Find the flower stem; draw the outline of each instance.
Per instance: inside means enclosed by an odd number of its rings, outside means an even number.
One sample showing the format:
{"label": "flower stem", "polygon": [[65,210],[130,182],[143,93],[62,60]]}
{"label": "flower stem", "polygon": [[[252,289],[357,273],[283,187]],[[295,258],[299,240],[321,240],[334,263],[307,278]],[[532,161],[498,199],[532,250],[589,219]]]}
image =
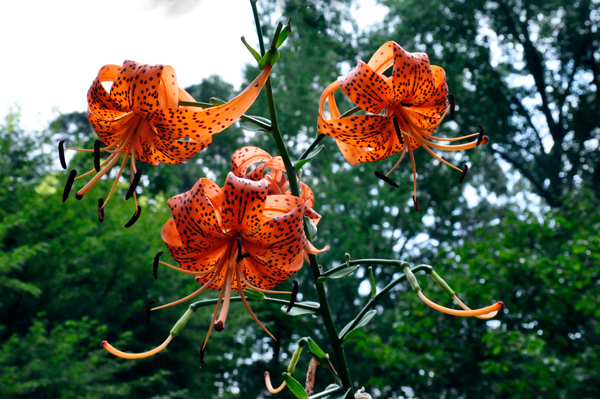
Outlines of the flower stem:
{"label": "flower stem", "polygon": [[[319,283],[318,279],[320,272],[317,259],[315,255],[308,255],[309,259],[314,281],[316,288],[320,305],[320,315],[326,328],[334,353],[338,366],[338,371],[343,385],[352,391],[352,384],[348,369],[342,340],[340,340],[333,319],[327,298],[327,295],[323,283]],[[267,96],[272,126],[272,134],[278,148],[281,157],[285,166],[292,195],[299,197],[299,190],[296,178],[296,172],[288,153],[281,133],[279,129],[271,84],[271,77],[268,77],[266,85]],[[254,0],[250,0],[253,12],[262,55],[264,56],[265,50],[256,4]],[[304,229],[308,237],[308,230],[305,222]]]}

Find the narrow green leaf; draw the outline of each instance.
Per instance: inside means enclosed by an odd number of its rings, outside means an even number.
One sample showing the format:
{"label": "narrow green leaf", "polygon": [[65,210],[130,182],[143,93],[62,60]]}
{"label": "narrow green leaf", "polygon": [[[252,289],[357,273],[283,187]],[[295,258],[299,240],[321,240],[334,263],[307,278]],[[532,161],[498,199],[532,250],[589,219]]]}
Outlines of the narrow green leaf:
{"label": "narrow green leaf", "polygon": [[308,399],[308,395],[305,390],[300,383],[287,373],[284,372],[282,375],[287,385],[287,386],[290,390],[297,398],[302,399]]}
{"label": "narrow green leaf", "polygon": [[307,163],[318,155],[325,147],[325,145],[320,145],[312,150],[305,159],[298,161],[295,165],[296,170],[299,170],[303,165]]}
{"label": "narrow green leaf", "polygon": [[361,265],[353,265],[355,266],[348,267],[337,271],[329,275],[319,277],[318,280],[320,282],[325,281],[331,279],[339,279],[347,276],[351,274],[357,270],[360,266]]}
{"label": "narrow green leaf", "polygon": [[[297,302],[294,306],[290,311],[288,314],[287,309],[288,305],[283,305],[281,309],[284,313],[285,311],[288,315],[295,316],[309,314],[314,314],[318,309],[321,305],[317,302],[310,301],[307,301],[303,302]],[[316,308],[314,309],[316,310],[310,310],[298,307],[298,304],[308,305]]]}
{"label": "narrow green leaf", "polygon": [[308,343],[310,352],[316,357],[320,360],[328,358],[325,352],[311,339],[313,338],[308,337]]}
{"label": "narrow green leaf", "polygon": [[226,103],[226,101],[220,99],[215,97],[211,97],[209,101],[214,106],[218,106],[222,105]]}
{"label": "narrow green leaf", "polygon": [[246,297],[256,301],[264,301],[265,297],[264,293],[248,288],[244,289],[244,293]]}
{"label": "narrow green leaf", "polygon": [[[259,132],[270,132],[267,130],[263,127],[253,123],[253,122],[246,120],[240,120],[240,124],[243,129],[248,131]],[[269,126],[271,126],[271,121],[268,119],[263,117],[257,116],[249,116],[252,118],[265,124]]]}
{"label": "narrow green leaf", "polygon": [[339,338],[343,340],[351,333],[356,330],[368,324],[371,319],[377,314],[377,310],[369,310],[358,322],[350,331],[351,326],[354,322],[354,320],[348,323],[342,330],[339,334]]}
{"label": "narrow green leaf", "polygon": [[244,36],[243,37],[242,35],[241,40],[246,47],[254,57],[258,63],[259,62],[261,58],[258,52],[252,47],[248,44]]}

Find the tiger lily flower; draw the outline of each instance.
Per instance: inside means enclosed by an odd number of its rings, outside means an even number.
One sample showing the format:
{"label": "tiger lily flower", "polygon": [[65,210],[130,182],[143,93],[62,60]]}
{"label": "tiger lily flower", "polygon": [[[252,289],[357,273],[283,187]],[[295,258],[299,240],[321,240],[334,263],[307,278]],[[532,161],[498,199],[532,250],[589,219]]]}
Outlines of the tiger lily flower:
{"label": "tiger lily flower", "polygon": [[[126,60],[122,66],[108,64],[102,67],[87,94],[88,106],[87,117],[99,137],[93,150],[68,148],[72,150],[94,153],[95,169],[76,177],[72,170],[63,195],[63,203],[67,198],[73,181],[96,173],[94,177],[75,194],[79,200],[124,156],[123,161],[107,199],[99,199],[99,217],[102,222],[104,208],[112,195],[129,159],[132,183],[125,199],[134,197],[136,212],[126,227],[134,223],[142,210],[138,205],[135,190],[140,178],[141,171],[137,169],[136,160],[155,165],[162,163],[174,164],[186,161],[210,144],[212,140],[212,135],[221,132],[237,120],[253,103],[268,78],[272,66],[267,66],[255,80],[245,90],[232,100],[220,106],[204,109],[198,106],[188,107],[178,107],[179,101],[195,101],[188,93],[178,87],[175,72],[171,66],[142,64]],[[65,169],[63,141],[60,142],[59,149],[62,164]],[[99,153],[108,153],[108,158],[101,162]],[[108,92],[103,86],[107,82],[113,83]]]}
{"label": "tiger lily flower", "polygon": [[[320,132],[335,139],[346,160],[353,165],[364,162],[372,162],[384,159],[396,153],[401,152],[400,160],[386,175],[381,178],[395,185],[387,176],[397,167],[405,155],[409,154],[413,169],[415,206],[418,207],[416,199],[416,171],[414,157],[414,150],[421,146],[437,159],[449,166],[461,172],[461,183],[464,178],[467,168],[462,170],[449,163],[434,153],[432,149],[451,151],[466,150],[488,142],[487,136],[483,136],[483,128],[477,133],[455,138],[441,138],[433,136],[450,107],[445,71],[440,66],[430,65],[428,56],[423,53],[409,53],[394,42],[390,41],[381,46],[368,62],[359,61],[357,67],[345,77],[341,77],[327,87],[320,98],[318,126]],[[353,103],[366,112],[366,114],[342,117],[334,98],[334,92],[340,88]],[[465,144],[457,145],[440,144],[435,142],[451,142],[475,137],[479,138]],[[389,67],[393,67],[392,76],[387,77],[383,74]],[[328,101],[329,118],[327,118],[324,107]]]}
{"label": "tiger lily flower", "polygon": [[[260,292],[277,294],[290,292],[273,291],[269,289],[286,280],[303,266],[305,252],[313,254],[324,252],[315,248],[306,237],[303,228],[304,200],[295,196],[283,195],[268,195],[268,182],[264,179],[254,181],[238,177],[230,172],[227,177],[223,189],[207,178],[201,178],[190,191],[171,198],[167,201],[173,215],[163,227],[161,235],[171,254],[181,267],[173,266],[161,261],[160,263],[187,274],[195,275],[201,287],[191,295],[166,305],[157,307],[153,310],[175,305],[193,298],[208,288],[219,290],[220,294],[204,344],[204,349],[213,328],[219,331],[223,330],[229,309],[232,291],[238,291],[244,306],[258,325],[275,339],[250,309],[243,290],[249,288]],[[123,357],[121,352],[105,344],[106,349],[115,355]],[[151,355],[158,351],[154,350],[144,353]],[[131,357],[138,354],[126,354]]]}
{"label": "tiger lily flower", "polygon": [[[292,195],[289,189],[289,183],[287,179],[285,166],[280,156],[273,157],[265,151],[257,147],[251,146],[247,146],[236,150],[232,156],[232,173],[236,176],[256,181],[264,178],[268,184],[268,191],[269,195],[278,194]],[[304,213],[316,226],[322,216],[313,210],[315,197],[311,187],[300,181],[300,198],[304,200]],[[260,164],[249,172],[248,170],[253,164]]]}

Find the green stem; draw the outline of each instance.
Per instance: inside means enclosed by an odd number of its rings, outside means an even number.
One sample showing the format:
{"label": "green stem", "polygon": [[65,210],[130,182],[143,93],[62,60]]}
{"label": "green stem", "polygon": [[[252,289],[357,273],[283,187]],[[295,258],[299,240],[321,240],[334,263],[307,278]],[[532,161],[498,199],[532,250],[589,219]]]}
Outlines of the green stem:
{"label": "green stem", "polygon": [[[352,385],[349,373],[342,341],[339,339],[328,302],[326,292],[323,284],[318,282],[318,278],[320,275],[317,259],[315,255],[309,255],[310,264],[320,304],[320,314],[326,328],[338,365],[340,377],[344,386],[352,390]],[[285,166],[292,195],[299,197],[299,191],[295,171],[284,143],[282,135],[279,129],[275,107],[271,83],[271,78],[269,77],[266,83],[267,96],[272,125],[272,132],[281,157]],[[264,55],[265,50],[256,5],[253,0],[250,0],[252,7],[258,36],[262,54]],[[304,230],[308,237],[308,230],[305,222]]]}
{"label": "green stem", "polygon": [[[368,302],[354,319],[348,331],[349,333],[364,316],[367,312],[373,308],[378,300],[384,295],[388,293],[388,292],[407,277],[403,272],[399,277],[393,280]],[[411,269],[412,273],[424,270],[429,273],[433,268],[427,265],[418,265]]]}

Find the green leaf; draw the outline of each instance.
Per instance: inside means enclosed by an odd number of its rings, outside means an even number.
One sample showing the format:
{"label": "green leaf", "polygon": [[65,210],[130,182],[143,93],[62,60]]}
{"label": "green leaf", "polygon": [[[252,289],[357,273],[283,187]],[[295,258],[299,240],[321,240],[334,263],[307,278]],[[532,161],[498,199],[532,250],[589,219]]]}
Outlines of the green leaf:
{"label": "green leaf", "polygon": [[[240,120],[240,124],[243,129],[248,131],[259,132],[269,132],[268,130],[263,127],[253,123],[247,120]],[[257,116],[249,116],[252,118],[265,124],[269,126],[271,126],[271,121],[268,119],[263,117]]]}
{"label": "green leaf", "polygon": [[353,320],[346,325],[339,334],[339,338],[343,340],[351,333],[368,324],[371,319],[377,314],[377,310],[369,310],[358,322],[350,331],[351,324],[352,325],[356,319]]}
{"label": "green leaf", "polygon": [[265,299],[265,295],[261,292],[248,288],[244,289],[244,293],[246,297],[256,301],[264,301]]}
{"label": "green leaf", "polygon": [[311,339],[313,338],[308,337],[308,343],[310,352],[316,357],[320,360],[328,358],[325,352]]}
{"label": "green leaf", "polygon": [[312,240],[315,238],[318,231],[318,230],[315,224],[308,217],[304,216],[304,220],[305,220],[308,232],[309,239]]}
{"label": "green leaf", "polygon": [[[294,306],[290,311],[288,314],[287,311],[288,305],[283,305],[281,309],[282,311],[287,313],[288,315],[295,316],[308,314],[312,314],[316,313],[316,311],[320,306],[320,304],[316,302],[310,301],[307,301],[303,302],[297,302]],[[297,304],[307,305],[315,307],[315,310],[310,310],[296,306]]]}
{"label": "green leaf", "polygon": [[287,373],[283,373],[282,376],[291,392],[298,398],[301,399],[308,399],[308,395],[300,383]]}
{"label": "green leaf", "polygon": [[351,274],[357,270],[360,266],[361,265],[355,265],[350,267],[339,270],[329,275],[319,277],[317,281],[322,282],[331,279],[339,279],[347,276]]}
{"label": "green leaf", "polygon": [[259,63],[261,58],[258,52],[248,44],[244,36],[243,37],[242,35],[241,40],[246,47],[254,57],[258,63]]}
{"label": "green leaf", "polygon": [[318,155],[325,147],[325,145],[320,145],[312,150],[307,156],[306,158],[298,161],[295,165],[296,170],[299,170],[303,165],[307,163]]}
{"label": "green leaf", "polygon": [[215,97],[211,97],[210,99],[210,103],[214,106],[218,106],[222,105],[226,103],[227,102],[223,100]]}

